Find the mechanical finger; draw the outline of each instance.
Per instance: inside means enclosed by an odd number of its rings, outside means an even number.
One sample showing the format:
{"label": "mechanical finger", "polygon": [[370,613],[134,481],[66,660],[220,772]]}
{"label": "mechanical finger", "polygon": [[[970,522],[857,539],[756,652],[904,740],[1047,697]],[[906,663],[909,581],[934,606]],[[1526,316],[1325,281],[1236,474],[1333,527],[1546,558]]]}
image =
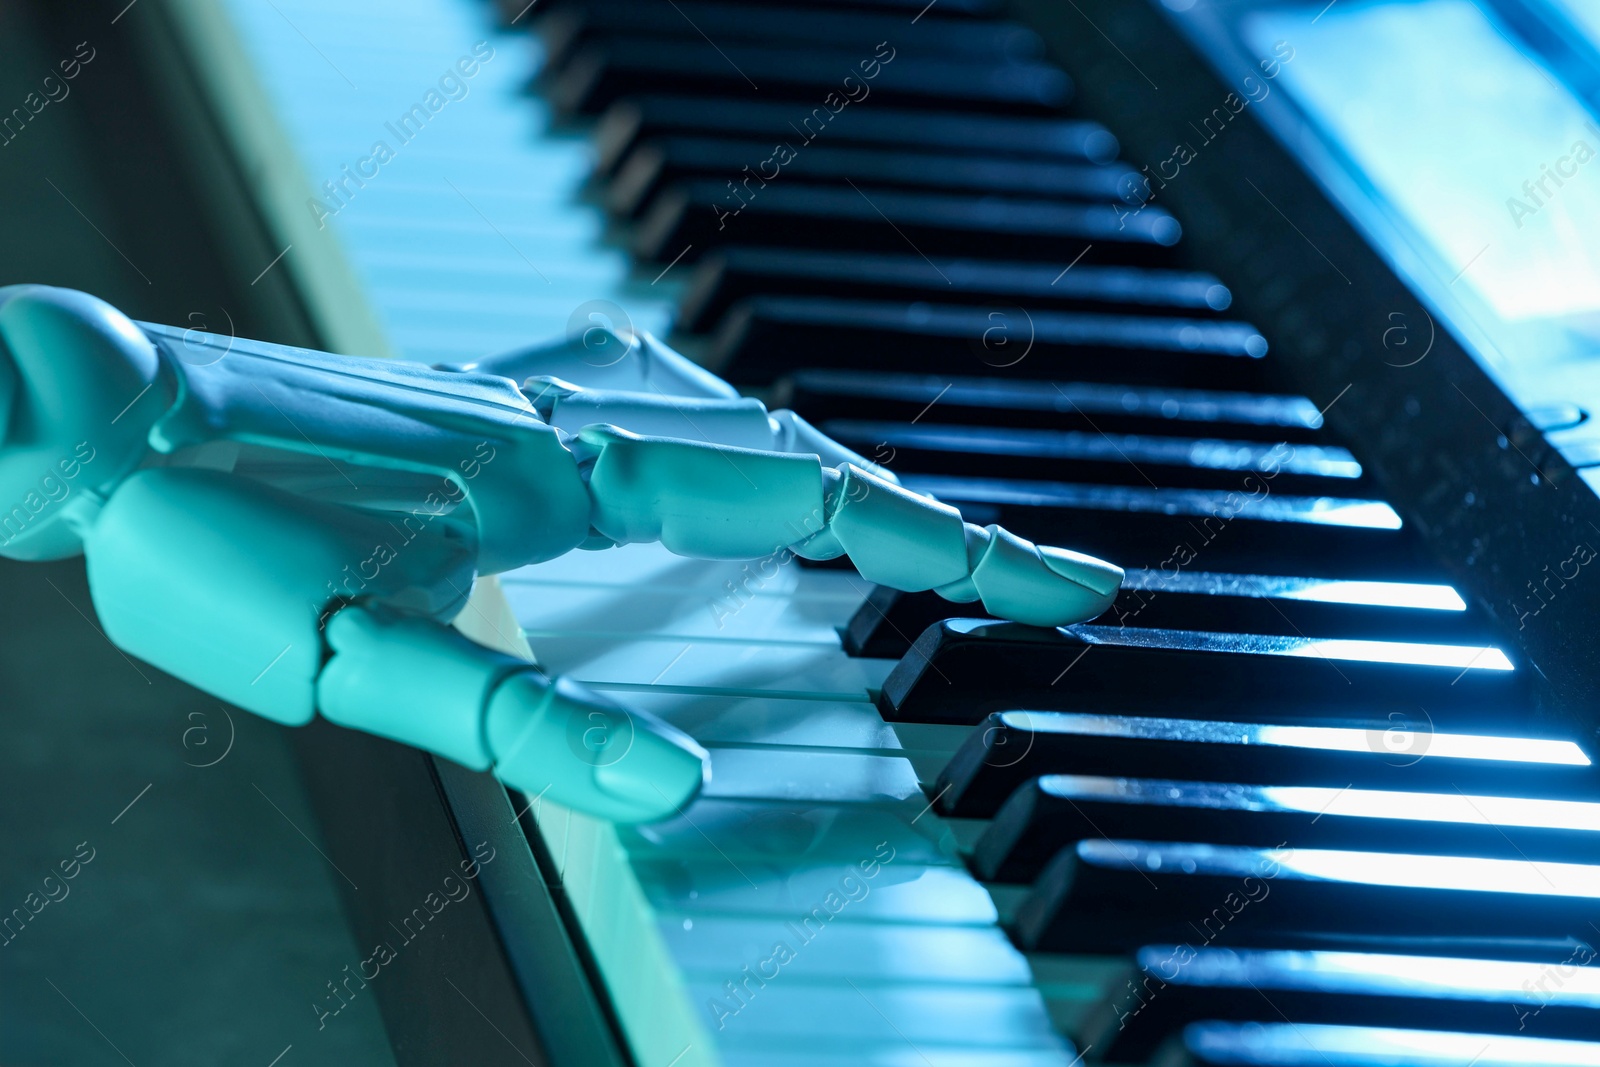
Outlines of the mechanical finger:
{"label": "mechanical finger", "polygon": [[431,621],[356,605],[339,611],[328,623],[328,643],[335,652],[316,683],[319,709],[329,721],[421,747],[478,770],[491,770],[501,780],[523,792],[617,822],[644,822],[662,819],[692,801],[708,774],[705,752],[686,735],[651,715],[630,711],[568,679],[550,679],[527,663],[478,646],[453,629]]}
{"label": "mechanical finger", "polygon": [[822,467],[817,456],[734,449],[675,439],[643,437],[608,426],[590,426],[579,433],[579,445],[593,453],[586,461],[594,529],[615,543],[659,541],[677,554],[716,559],[758,558],[791,545],[798,555],[821,560],[847,555],[869,581],[908,591],[933,590],[958,603],[979,600],[995,615],[1035,625],[1058,626],[1090,619],[1110,607],[1124,572],[1110,563],[1058,548],[1038,546],[996,526],[980,527],[963,521],[958,510],[847,463],[839,470]]}

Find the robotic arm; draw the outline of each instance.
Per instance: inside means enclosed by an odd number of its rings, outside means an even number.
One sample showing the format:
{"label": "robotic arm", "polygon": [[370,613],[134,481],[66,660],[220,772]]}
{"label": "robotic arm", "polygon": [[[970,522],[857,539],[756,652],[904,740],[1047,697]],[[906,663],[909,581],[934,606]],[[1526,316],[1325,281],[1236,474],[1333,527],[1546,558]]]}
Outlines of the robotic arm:
{"label": "robotic arm", "polygon": [[964,522],[956,509],[902,488],[893,476],[823,435],[790,411],[770,411],[651,338],[591,337],[469,365],[438,367],[346,357],[135,323],[91,295],[38,285],[0,288],[0,554],[28,561],[86,554],[92,597],[108,637],[121,648],[228,701],[279,722],[302,725],[314,716],[428,749],[534,794],[620,822],[660,819],[694,798],[706,775],[705,752],[674,727],[470,641],[447,624],[462,610],[474,578],[583,549],[654,540],[680,555],[719,559],[759,558],[785,546],[812,560],[847,556],[868,581],[982,605],[998,616],[1046,627],[1090,619],[1110,606],[1123,571],[1102,561]]}

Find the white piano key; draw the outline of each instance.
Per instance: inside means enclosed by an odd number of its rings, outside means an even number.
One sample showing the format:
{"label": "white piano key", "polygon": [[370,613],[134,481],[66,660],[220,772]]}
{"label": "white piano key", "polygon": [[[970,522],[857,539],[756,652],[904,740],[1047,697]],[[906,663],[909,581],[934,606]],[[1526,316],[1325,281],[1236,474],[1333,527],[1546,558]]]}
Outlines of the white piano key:
{"label": "white piano key", "polygon": [[[772,958],[775,944],[786,940],[796,956],[778,970],[782,977],[811,981],[874,975],[876,981],[905,981],[1030,986],[1032,976],[1027,964],[1000,929],[979,927],[928,927],[893,924],[837,923],[804,945],[786,926],[769,918],[756,919],[713,916],[687,921],[663,921],[660,931],[674,957],[694,979],[719,981],[740,976],[740,969]],[[741,964],[730,975],[731,961]]]}
{"label": "white piano key", "polygon": [[616,638],[645,635],[691,640],[741,638],[788,644],[797,643],[837,649],[839,620],[845,602],[830,600],[815,601],[782,596],[754,596],[740,603],[717,597],[647,589],[633,590],[626,613],[618,610],[616,588],[607,586],[553,587],[518,584],[503,587],[529,640],[558,636],[606,636]]}
{"label": "white piano key", "polygon": [[780,970],[779,977],[745,995],[736,1013],[713,1016],[712,1004],[731,1009],[738,1005],[723,983],[741,977],[738,972],[720,980],[691,977],[688,983],[691,997],[707,1019],[721,1018],[724,1026],[717,1036],[730,1048],[757,1042],[767,1047],[779,1041],[803,1041],[813,1047],[842,1050],[854,1041],[898,1039],[918,1049],[927,1044],[978,1044],[986,1038],[996,1047],[1064,1048],[1064,1043],[1049,1029],[1037,990],[975,985],[962,986],[882,985],[847,981],[826,985],[787,981]]}
{"label": "white piano key", "polygon": [[992,925],[998,917],[989,895],[964,869],[950,865],[928,866],[894,861],[878,865],[878,874],[869,878],[860,865],[874,860],[870,854],[859,861],[797,868],[784,877],[757,879],[730,857],[693,857],[665,860],[635,858],[634,869],[649,900],[661,913],[689,918],[704,914],[777,916],[813,933],[834,922],[888,921],[931,924]]}
{"label": "white piano key", "polygon": [[880,688],[894,661],[851,658],[840,651],[809,647],[718,641],[687,642],[679,638],[635,640],[623,643],[591,638],[549,637],[529,641],[535,654],[548,671],[577,680],[603,691],[624,691],[637,687],[669,686],[676,690],[722,690],[737,693],[853,701],[865,700],[870,690]]}
{"label": "white piano key", "polygon": [[[426,277],[419,272],[385,271],[396,283],[397,296],[410,293],[404,313],[397,311],[391,320],[422,332],[440,332],[442,317],[456,320],[456,330],[468,335],[500,332],[510,329],[528,330],[527,322],[533,321],[532,328],[509,348],[550,341],[564,329],[575,307],[590,300],[594,287],[616,280],[616,272],[595,270],[573,277],[564,276],[547,284],[530,273],[530,265],[519,261],[517,272],[506,271],[503,264],[480,256],[470,257],[486,273],[494,272],[494,282],[484,281],[471,292],[453,290],[428,294],[412,291],[411,286],[426,285]],[[499,311],[491,313],[484,311],[485,304],[499,303]],[[651,324],[639,323],[638,328],[651,329]],[[552,316],[559,325],[551,328]]]}
{"label": "white piano key", "polygon": [[901,747],[895,728],[884,722],[875,706],[867,702],[796,700],[726,696],[713,694],[636,691],[617,698],[633,709],[650,712],[677,726],[704,744],[726,745],[741,744],[884,750],[897,750]]}
{"label": "white piano key", "polygon": [[902,800],[923,795],[911,763],[903,758],[851,753],[767,748],[710,748],[712,776],[702,795],[708,798],[818,802],[874,802],[882,800]]}

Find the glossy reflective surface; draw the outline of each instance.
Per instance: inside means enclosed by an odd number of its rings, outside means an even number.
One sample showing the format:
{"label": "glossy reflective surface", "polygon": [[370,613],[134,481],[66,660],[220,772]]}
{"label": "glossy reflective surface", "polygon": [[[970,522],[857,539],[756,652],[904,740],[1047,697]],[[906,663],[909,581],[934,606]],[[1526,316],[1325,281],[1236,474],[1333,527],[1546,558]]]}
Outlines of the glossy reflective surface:
{"label": "glossy reflective surface", "polygon": [[1185,1029],[1184,1043],[1205,1063],[1235,1067],[1465,1067],[1591,1067],[1600,1063],[1600,1044],[1464,1033],[1319,1025],[1197,1023]]}
{"label": "glossy reflective surface", "polygon": [[1283,811],[1317,815],[1593,831],[1600,831],[1600,803],[1447,793],[1299,786],[1253,786],[1205,782],[1097,777],[1079,775],[1045,775],[1039,785],[1048,794],[1134,804],[1150,804],[1173,808],[1197,808],[1260,812]]}
{"label": "glossy reflective surface", "polygon": [[[1065,712],[1016,710],[999,713],[1004,722],[1012,727],[1044,733],[1079,733],[1158,740],[1247,745],[1263,745],[1341,751],[1372,751],[1372,730],[1359,728],[1328,726],[1296,726]],[[1589,765],[1590,759],[1572,741],[1453,733],[1430,733],[1426,755],[1443,758]]]}
{"label": "glossy reflective surface", "polygon": [[998,478],[961,478],[933,475],[916,475],[903,480],[910,487],[953,502],[991,502],[1046,507],[1064,507],[1131,512],[1198,515],[1230,514],[1266,521],[1397,531],[1403,526],[1399,515],[1383,501],[1322,497],[1270,496],[1260,493],[1248,498],[1242,493],[1122,486],[1077,485],[1068,483],[1010,481]]}
{"label": "glossy reflective surface", "polygon": [[1392,887],[1569,897],[1600,898],[1600,867],[1584,864],[1387,853],[1323,849],[1261,849],[1181,843],[1159,843],[1103,840],[1079,841],[1075,851],[1082,862],[1113,869],[1159,871],[1172,868],[1187,874],[1230,877],[1266,877]]}
{"label": "glossy reflective surface", "polygon": [[1093,624],[1082,624],[1066,628],[1089,644],[1182,650],[1231,652],[1359,662],[1457,668],[1463,671],[1511,671],[1516,668],[1499,648],[1352,639],[1317,639],[1302,637],[1255,635],[1106,627]]}
{"label": "glossy reflective surface", "polygon": [[[1454,733],[1428,733],[1425,755],[1433,758],[1462,759],[1588,766],[1592,762],[1574,742],[1565,740]],[[1254,738],[1257,743],[1347,751],[1372,750],[1371,731],[1331,727],[1265,725],[1256,728]]]}

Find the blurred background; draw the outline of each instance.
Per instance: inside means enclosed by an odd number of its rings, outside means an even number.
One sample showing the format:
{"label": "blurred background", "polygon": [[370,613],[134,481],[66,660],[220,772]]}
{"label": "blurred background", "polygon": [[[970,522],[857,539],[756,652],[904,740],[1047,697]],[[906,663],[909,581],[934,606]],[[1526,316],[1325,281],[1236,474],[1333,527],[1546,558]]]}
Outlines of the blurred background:
{"label": "blurred background", "polygon": [[[309,1064],[390,1064],[392,1057],[372,998],[358,999],[320,1030],[312,1003],[327,994],[326,984],[365,956],[347,929],[338,899],[339,875],[319,853],[320,834],[291,755],[288,730],[235,711],[111,647],[94,621],[81,558],[48,565],[0,561],[0,911],[32,914],[24,926],[11,918],[0,953],[0,1062],[7,1064],[270,1064]],[[243,199],[226,234],[207,225],[205,176],[226,162],[204,158],[205,130],[175,125],[176,111],[155,98],[145,12],[113,4],[0,3],[0,98],[7,113],[33,96],[50,101],[0,148],[0,283],[39,282],[92,291],[137,319],[209,329],[292,343],[311,342],[304,314],[270,273],[255,285],[218,248],[249,256],[258,224]],[[93,855],[65,882],[59,863]],[[70,81],[59,63],[90,56]]]}

